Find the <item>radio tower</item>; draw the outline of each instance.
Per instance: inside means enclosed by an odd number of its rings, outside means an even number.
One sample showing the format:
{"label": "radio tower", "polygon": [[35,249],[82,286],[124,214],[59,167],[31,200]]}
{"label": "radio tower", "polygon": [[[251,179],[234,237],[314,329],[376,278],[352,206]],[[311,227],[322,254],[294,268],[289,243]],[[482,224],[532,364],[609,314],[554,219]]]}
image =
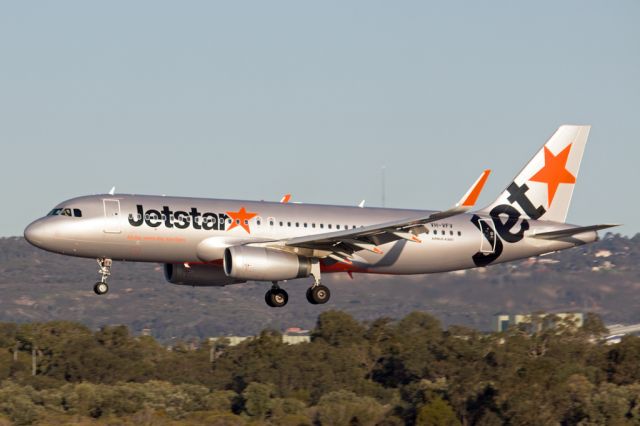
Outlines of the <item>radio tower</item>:
{"label": "radio tower", "polygon": [[386,166],[382,166],[381,171],[381,197],[382,207],[386,207]]}

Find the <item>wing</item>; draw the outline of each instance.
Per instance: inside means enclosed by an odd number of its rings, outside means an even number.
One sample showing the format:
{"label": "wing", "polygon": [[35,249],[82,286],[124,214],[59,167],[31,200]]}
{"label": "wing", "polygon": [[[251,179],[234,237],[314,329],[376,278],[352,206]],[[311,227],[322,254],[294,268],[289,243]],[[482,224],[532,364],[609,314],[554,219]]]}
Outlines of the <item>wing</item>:
{"label": "wing", "polygon": [[378,246],[394,241],[402,239],[414,242],[420,243],[419,234],[426,232],[425,224],[455,216],[468,211],[474,206],[489,175],[491,170],[485,170],[456,205],[445,211],[437,212],[429,215],[402,219],[353,229],[313,235],[292,238],[282,242],[286,248],[299,248],[313,250],[317,257],[329,257],[344,263],[351,263],[353,253],[362,250],[367,250],[375,253],[382,254]]}

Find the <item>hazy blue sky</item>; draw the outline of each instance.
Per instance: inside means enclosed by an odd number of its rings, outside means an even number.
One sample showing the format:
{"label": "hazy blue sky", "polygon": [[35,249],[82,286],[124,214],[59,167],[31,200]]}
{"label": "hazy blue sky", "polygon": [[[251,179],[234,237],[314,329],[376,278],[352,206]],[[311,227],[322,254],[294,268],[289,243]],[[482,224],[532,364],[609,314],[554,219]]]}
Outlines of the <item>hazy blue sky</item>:
{"label": "hazy blue sky", "polygon": [[356,205],[364,197],[369,205],[380,205],[380,166],[387,166],[387,206],[443,209],[454,203],[485,166],[494,170],[480,202],[490,203],[559,124],[593,124],[568,220],[582,224],[624,222],[623,233],[631,235],[639,231],[638,163],[640,127],[640,1],[579,1],[492,2],[264,1],[249,2],[73,1],[44,2],[10,1],[0,2],[0,124],[2,217],[0,235],[21,235],[26,224],[47,212],[57,202],[78,195],[107,192],[114,184],[119,192],[276,200],[289,191],[297,201]]}

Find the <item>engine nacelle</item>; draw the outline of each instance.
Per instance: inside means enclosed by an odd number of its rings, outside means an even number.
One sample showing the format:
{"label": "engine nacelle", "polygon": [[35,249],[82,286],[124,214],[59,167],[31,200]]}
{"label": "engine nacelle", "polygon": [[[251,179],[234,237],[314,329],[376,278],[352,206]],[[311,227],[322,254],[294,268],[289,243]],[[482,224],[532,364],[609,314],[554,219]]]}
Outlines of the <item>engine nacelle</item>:
{"label": "engine nacelle", "polygon": [[192,265],[188,268],[181,264],[164,264],[164,272],[166,280],[172,284],[196,286],[223,286],[231,284],[237,284],[246,282],[227,276],[220,266],[212,265]]}
{"label": "engine nacelle", "polygon": [[259,247],[241,246],[233,246],[225,249],[223,265],[226,275],[233,278],[245,280],[268,281],[280,281],[290,279],[301,278],[309,276],[311,272],[311,262],[309,258],[292,253],[283,251]]}

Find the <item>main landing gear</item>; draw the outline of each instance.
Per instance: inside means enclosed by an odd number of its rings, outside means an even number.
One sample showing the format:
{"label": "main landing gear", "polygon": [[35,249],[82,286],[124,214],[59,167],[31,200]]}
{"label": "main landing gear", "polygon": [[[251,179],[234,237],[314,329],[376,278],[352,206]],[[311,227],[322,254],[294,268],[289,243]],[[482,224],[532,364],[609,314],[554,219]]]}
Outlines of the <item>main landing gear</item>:
{"label": "main landing gear", "polygon": [[321,279],[320,266],[319,262],[316,258],[312,264],[311,271],[311,275],[314,279],[314,284],[307,290],[306,295],[308,302],[315,305],[320,304],[324,304],[328,302],[330,298],[330,292],[329,288],[321,284]]}
{"label": "main landing gear", "polygon": [[97,262],[100,268],[98,272],[101,276],[101,280],[95,284],[93,290],[98,295],[102,295],[107,293],[109,289],[107,282],[107,279],[110,275],[110,269],[112,265],[112,259],[104,258],[98,258]]}
{"label": "main landing gear", "polygon": [[327,302],[330,298],[330,292],[329,288],[320,284],[314,285],[308,289],[306,293],[306,297],[309,303],[314,304],[323,304]]}
{"label": "main landing gear", "polygon": [[286,305],[288,301],[288,293],[283,289],[278,286],[277,281],[273,281],[273,285],[271,289],[266,292],[265,296],[265,300],[268,306],[273,307],[282,307]]}
{"label": "main landing gear", "polygon": [[[315,305],[324,304],[328,302],[330,298],[330,292],[329,288],[321,284],[320,275],[320,268],[317,260],[312,264],[311,273],[314,279],[314,284],[307,290],[306,295],[308,302]],[[288,293],[279,287],[277,281],[273,281],[272,288],[266,292],[265,297],[266,304],[271,307],[282,307],[286,305],[288,301]]]}

